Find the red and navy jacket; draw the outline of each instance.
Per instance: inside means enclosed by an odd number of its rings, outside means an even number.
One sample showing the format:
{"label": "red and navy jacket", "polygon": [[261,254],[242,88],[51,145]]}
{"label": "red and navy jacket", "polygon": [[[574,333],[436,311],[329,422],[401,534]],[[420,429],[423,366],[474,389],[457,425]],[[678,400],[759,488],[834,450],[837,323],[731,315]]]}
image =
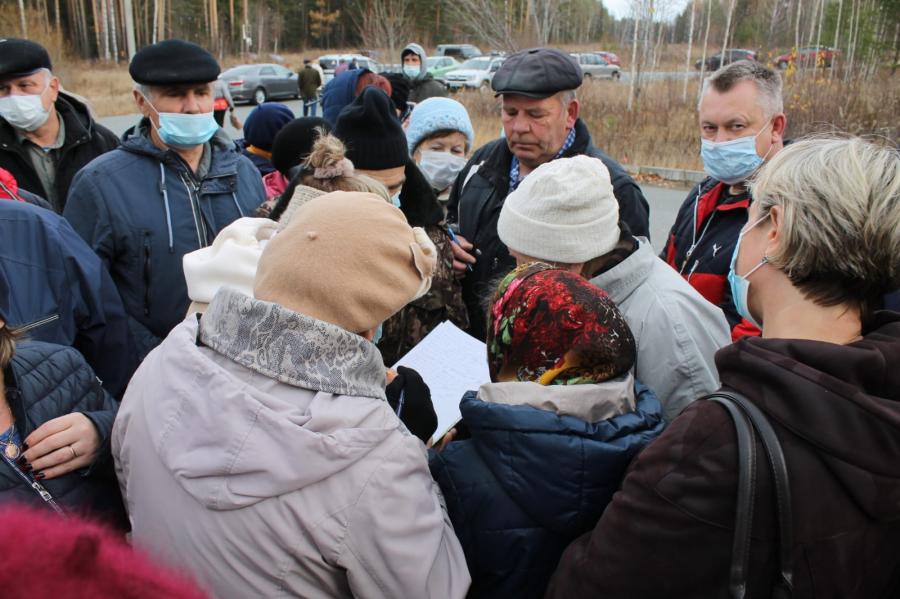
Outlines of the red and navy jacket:
{"label": "red and navy jacket", "polygon": [[722,309],[731,327],[733,341],[745,336],[759,336],[760,330],[738,315],[732,298],[728,277],[732,257],[739,233],[748,221],[748,210],[751,200],[749,191],[733,196],[728,194],[728,185],[708,177],[691,191],[680,209],[669,235],[666,246],[660,257],[676,270],[705,298]]}

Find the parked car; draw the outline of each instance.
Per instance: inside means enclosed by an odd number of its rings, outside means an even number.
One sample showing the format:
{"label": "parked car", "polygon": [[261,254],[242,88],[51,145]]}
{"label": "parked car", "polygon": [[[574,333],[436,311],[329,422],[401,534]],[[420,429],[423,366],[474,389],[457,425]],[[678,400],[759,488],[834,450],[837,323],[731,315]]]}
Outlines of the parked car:
{"label": "parked car", "polygon": [[458,69],[462,64],[454,58],[449,56],[435,56],[426,58],[426,69],[437,81],[444,81],[447,73],[452,70]]}
{"label": "parked car", "polygon": [[[707,57],[705,71],[714,71],[730,63],[742,60],[758,61],[757,52],[745,49],[728,49],[725,54],[725,59],[723,60],[721,51],[711,56]],[[701,70],[702,60],[697,60],[694,65],[695,69]]]}
{"label": "parked car", "polygon": [[346,60],[348,64],[355,59],[359,68],[364,68],[377,73],[381,72],[382,68],[380,64],[370,57],[360,54],[346,54],[338,55],[334,54],[321,56],[318,60],[319,65],[322,69],[324,74],[323,80],[323,84],[331,80],[334,76],[334,70],[338,65],[340,60]]}
{"label": "parked car", "polygon": [[796,61],[797,66],[802,67],[810,67],[819,66],[830,67],[835,57],[840,55],[840,51],[835,49],[824,46],[810,46],[799,49],[795,56],[793,52],[786,53],[779,56],[775,59],[775,63],[779,69],[783,69],[787,68],[789,64]]}
{"label": "parked car", "polygon": [[483,54],[479,48],[470,44],[442,44],[437,46],[436,54],[440,56],[449,56],[464,61],[483,55]]}
{"label": "parked car", "polygon": [[504,59],[503,57],[480,56],[466,61],[458,68],[448,72],[445,76],[445,82],[450,90],[456,90],[464,87],[473,89],[488,88],[494,73],[498,70]]}
{"label": "parked car", "polygon": [[619,57],[614,53],[606,51],[595,51],[593,53],[599,56],[603,59],[609,64],[621,67],[621,62]]}
{"label": "parked car", "polygon": [[278,64],[253,64],[236,66],[223,72],[219,77],[227,83],[234,102],[248,102],[252,104],[261,104],[271,99],[292,98],[299,98],[298,74]]}
{"label": "parked car", "polygon": [[599,56],[593,53],[574,53],[570,55],[577,60],[582,70],[585,80],[596,79],[612,79],[617,80],[621,77],[620,68],[607,62]]}

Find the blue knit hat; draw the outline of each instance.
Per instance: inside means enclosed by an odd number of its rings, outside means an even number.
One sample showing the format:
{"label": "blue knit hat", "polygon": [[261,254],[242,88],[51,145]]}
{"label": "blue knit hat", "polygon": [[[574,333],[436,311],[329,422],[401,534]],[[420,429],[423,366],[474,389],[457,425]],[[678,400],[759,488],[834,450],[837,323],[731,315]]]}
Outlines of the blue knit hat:
{"label": "blue knit hat", "polygon": [[443,130],[451,130],[458,131],[465,135],[470,149],[474,146],[475,138],[472,123],[464,106],[456,100],[440,97],[431,97],[417,104],[411,113],[406,131],[406,136],[410,154],[412,154],[418,144],[435,132]]}
{"label": "blue knit hat", "polygon": [[270,151],[276,135],[284,126],[295,118],[294,113],[286,105],[278,103],[266,103],[258,106],[249,114],[244,124],[244,137],[247,143],[266,151]]}

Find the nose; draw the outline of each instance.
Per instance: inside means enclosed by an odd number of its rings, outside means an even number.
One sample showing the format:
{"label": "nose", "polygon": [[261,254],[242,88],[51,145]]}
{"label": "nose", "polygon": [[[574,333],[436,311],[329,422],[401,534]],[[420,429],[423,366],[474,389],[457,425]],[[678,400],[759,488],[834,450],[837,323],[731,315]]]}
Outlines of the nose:
{"label": "nose", "polygon": [[512,128],[513,132],[520,134],[524,134],[530,132],[530,124],[527,118],[521,114],[517,114],[513,119]]}
{"label": "nose", "polygon": [[201,110],[200,100],[199,96],[192,91],[188,91],[185,97],[183,106],[185,114],[199,114]]}

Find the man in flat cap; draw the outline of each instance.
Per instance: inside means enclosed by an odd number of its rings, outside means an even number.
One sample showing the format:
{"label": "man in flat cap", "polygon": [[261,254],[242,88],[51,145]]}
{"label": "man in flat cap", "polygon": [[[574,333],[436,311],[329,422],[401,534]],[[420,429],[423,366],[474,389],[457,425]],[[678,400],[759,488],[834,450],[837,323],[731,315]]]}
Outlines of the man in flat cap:
{"label": "man in flat cap", "polygon": [[55,211],[62,212],[71,182],[77,171],[98,156],[116,147],[119,141],[112,132],[95,122],[86,106],[74,97],[61,91],[59,79],[53,75],[50,55],[40,44],[24,39],[0,38],[0,167],[10,171],[20,187],[47,200]]}
{"label": "man in flat cap", "polygon": [[144,118],[120,147],[88,164],[74,179],[63,215],[104,261],[120,293],[142,357],[154,347],[184,318],[190,302],[182,269],[183,255],[211,244],[221,230],[240,216],[249,216],[266,197],[259,173],[249,160],[238,153],[232,140],[219,128],[213,117],[214,83],[221,69],[211,54],[195,44],[177,40],[167,40],[141,49],[133,58],[128,71],[135,83],[134,99]]}
{"label": "man in flat cap", "polygon": [[561,157],[587,155],[601,160],[608,167],[619,208],[620,218],[634,236],[649,237],[649,206],[639,187],[617,162],[593,145],[589,131],[579,116],[580,105],[575,92],[582,82],[582,69],[568,54],[552,48],[537,48],[519,52],[508,57],[493,77],[492,88],[497,96],[502,96],[502,122],[505,138],[493,141],[476,151],[455,182],[448,204],[448,220],[458,227],[460,244],[454,244],[454,269],[464,274],[463,293],[469,312],[471,333],[483,339],[485,335],[485,320],[482,302],[492,282],[516,266],[516,262],[498,236],[497,222],[505,199],[529,173],[542,164]]}

